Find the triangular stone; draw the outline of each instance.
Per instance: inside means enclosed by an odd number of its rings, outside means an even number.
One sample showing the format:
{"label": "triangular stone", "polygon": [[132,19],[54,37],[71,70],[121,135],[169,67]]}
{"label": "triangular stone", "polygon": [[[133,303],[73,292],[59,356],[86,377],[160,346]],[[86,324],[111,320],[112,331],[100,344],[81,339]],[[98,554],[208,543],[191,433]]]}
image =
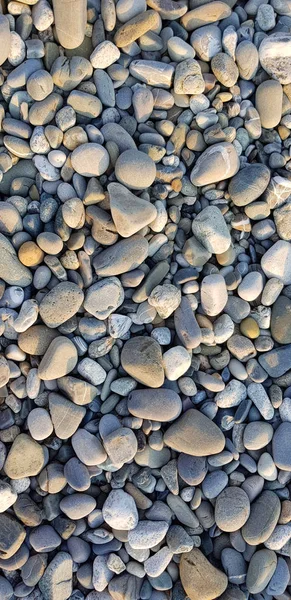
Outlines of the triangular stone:
{"label": "triangular stone", "polygon": [[139,231],[154,220],[157,215],[157,211],[154,205],[149,202],[138,197],[131,192],[124,186],[118,183],[110,183],[107,188],[109,193],[111,214],[118,233],[123,237],[129,237]]}
{"label": "triangular stone", "polygon": [[82,406],[77,405],[58,394],[53,392],[49,394],[49,409],[52,422],[53,422],[55,433],[60,439],[68,439],[76,432],[87,410]]}

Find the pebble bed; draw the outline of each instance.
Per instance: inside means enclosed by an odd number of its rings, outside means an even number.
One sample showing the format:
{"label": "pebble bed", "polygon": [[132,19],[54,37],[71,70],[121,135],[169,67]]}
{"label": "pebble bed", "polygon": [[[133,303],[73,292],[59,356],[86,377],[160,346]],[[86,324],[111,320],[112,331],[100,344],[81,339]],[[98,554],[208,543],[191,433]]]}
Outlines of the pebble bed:
{"label": "pebble bed", "polygon": [[291,600],[291,0],[78,0],[0,0],[0,600],[273,600]]}

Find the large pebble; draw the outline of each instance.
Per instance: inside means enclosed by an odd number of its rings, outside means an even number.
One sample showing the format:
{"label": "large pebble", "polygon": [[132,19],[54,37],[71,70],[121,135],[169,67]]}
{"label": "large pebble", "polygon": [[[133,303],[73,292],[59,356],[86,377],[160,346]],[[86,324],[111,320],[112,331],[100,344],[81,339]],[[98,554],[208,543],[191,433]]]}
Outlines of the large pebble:
{"label": "large pebble", "polygon": [[193,233],[202,245],[211,253],[220,254],[228,250],[231,240],[230,234],[225,221],[221,212],[217,207],[213,206],[203,209],[193,221],[192,226]]}
{"label": "large pebble", "polygon": [[127,493],[120,489],[118,490],[112,490],[107,497],[103,505],[102,512],[104,520],[110,527],[119,530],[125,530],[127,531],[135,529],[138,523],[138,513],[134,499]]}
{"label": "large pebble", "polygon": [[125,371],[137,381],[148,387],[157,388],[161,386],[164,381],[164,371],[162,361],[161,347],[157,341],[151,338],[139,336],[126,342],[122,350],[121,357],[121,363]]}
{"label": "large pebble", "polygon": [[179,415],[181,411],[182,405],[180,397],[174,390],[166,389],[160,389],[156,390],[148,389],[142,390],[135,390],[130,393],[128,397],[128,409],[131,414],[142,419],[156,420],[162,422],[167,422],[176,419]]}
{"label": "large pebble", "polygon": [[221,180],[229,178],[236,174],[239,169],[239,158],[234,146],[231,143],[223,142],[214,145],[206,149],[198,159],[190,175],[191,181],[195,186],[202,186],[217,182]]}
{"label": "large pebble", "polygon": [[5,473],[12,479],[19,479],[26,477],[37,475],[43,469],[45,458],[44,451],[41,445],[39,444],[28,435],[23,433],[17,436],[11,447],[4,466]]}
{"label": "large pebble", "polygon": [[75,171],[81,175],[88,177],[99,176],[106,172],[109,165],[109,156],[107,151],[100,144],[94,143],[86,143],[88,144],[83,144],[74,150],[71,157],[72,165]]}
{"label": "large pebble", "polygon": [[231,199],[236,206],[246,206],[261,196],[269,184],[270,178],[270,170],[264,165],[258,164],[254,164],[248,166],[237,173],[230,181],[228,190],[231,197]]}
{"label": "large pebble", "polygon": [[49,381],[68,374],[73,370],[77,363],[78,357],[76,347],[69,339],[63,336],[57,337],[51,342],[42,359],[38,369],[38,374],[39,378],[45,381]]}
{"label": "large pebble", "polygon": [[82,291],[76,284],[69,282],[61,282],[56,286],[45,296],[40,304],[40,314],[42,319],[47,326],[51,328],[56,328],[76,314],[81,306],[84,298],[84,295]]}
{"label": "large pebble", "polygon": [[291,245],[288,241],[280,240],[273,244],[266,252],[263,256],[261,261],[261,265],[264,272],[268,278],[276,277],[286,285],[291,284]]}
{"label": "large pebble", "polygon": [[245,491],[235,486],[225,488],[216,499],[215,508],[215,519],[218,526],[221,530],[229,532],[236,531],[242,527],[245,524],[249,517],[250,511],[250,501]]}
{"label": "large pebble", "polygon": [[282,84],[287,84],[291,83],[291,69],[290,65],[291,47],[291,38],[290,33],[280,32],[276,32],[264,38],[259,48],[259,54],[260,62],[263,68],[273,79],[277,79]]}
{"label": "large pebble", "polygon": [[251,506],[250,517],[242,529],[242,534],[244,539],[249,545],[254,546],[265,542],[269,538],[275,527],[279,518],[280,512],[280,501],[278,497],[274,492],[268,490],[263,492],[255,502]]}
{"label": "large pebble", "polygon": [[213,600],[222,594],[225,590],[228,584],[228,579],[224,573],[212,565],[199,549],[195,548],[190,551],[190,552],[182,554],[180,565],[180,575],[182,584],[188,597],[192,600]]}
{"label": "large pebble", "polygon": [[145,153],[135,150],[127,150],[118,157],[115,168],[116,177],[120,183],[134,190],[144,189],[151,186],[156,176],[156,167],[154,161]]}
{"label": "large pebble", "polygon": [[225,443],[225,439],[223,434],[215,424],[211,420],[196,409],[190,409],[173,424],[168,429],[164,435],[164,443],[176,451],[195,456],[205,456],[218,453],[223,450]]}

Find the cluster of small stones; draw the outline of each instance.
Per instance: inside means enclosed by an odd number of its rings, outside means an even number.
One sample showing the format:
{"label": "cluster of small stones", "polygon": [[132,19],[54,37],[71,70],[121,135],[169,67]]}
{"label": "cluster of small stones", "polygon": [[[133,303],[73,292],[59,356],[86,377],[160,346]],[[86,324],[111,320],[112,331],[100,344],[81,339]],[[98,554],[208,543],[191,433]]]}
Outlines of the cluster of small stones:
{"label": "cluster of small stones", "polygon": [[0,600],[62,600],[291,600],[291,501],[291,0],[51,0],[0,0]]}

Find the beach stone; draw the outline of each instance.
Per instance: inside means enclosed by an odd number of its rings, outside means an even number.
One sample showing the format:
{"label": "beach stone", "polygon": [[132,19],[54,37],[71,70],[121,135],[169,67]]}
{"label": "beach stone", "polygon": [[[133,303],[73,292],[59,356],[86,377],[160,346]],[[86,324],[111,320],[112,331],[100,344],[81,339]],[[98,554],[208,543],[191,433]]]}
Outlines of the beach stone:
{"label": "beach stone", "polygon": [[60,503],[60,508],[70,519],[75,520],[82,518],[86,516],[92,512],[96,506],[96,501],[93,497],[83,493],[75,493],[70,495],[63,498]]}
{"label": "beach stone", "polygon": [[4,281],[10,285],[17,285],[23,287],[27,287],[32,281],[32,275],[27,267],[20,262],[17,257],[16,252],[11,243],[1,232],[0,235],[0,243],[1,257],[0,276]]}
{"label": "beach stone", "polygon": [[128,542],[132,548],[137,549],[142,549],[151,548],[155,546],[162,541],[165,537],[167,533],[169,526],[168,522],[161,521],[157,521],[143,520],[145,521],[140,521],[135,529],[129,531],[128,538]]}
{"label": "beach stone", "polygon": [[81,306],[84,298],[84,295],[81,289],[76,284],[69,282],[62,282],[57,285],[47,294],[45,296],[41,302],[39,309],[41,318],[48,327],[52,328],[56,328],[76,314]]}
{"label": "beach stone", "polygon": [[124,299],[124,291],[118,278],[116,277],[108,277],[94,284],[87,289],[84,304],[84,309],[98,319],[103,321],[123,303]]}
{"label": "beach stone", "polygon": [[270,170],[265,165],[259,164],[252,164],[238,172],[230,181],[228,189],[232,202],[237,206],[244,206],[248,205],[261,196],[269,184],[270,178]]}
{"label": "beach stone", "polygon": [[247,573],[246,584],[248,591],[251,593],[257,594],[261,592],[266,588],[272,577],[276,569],[277,563],[277,557],[275,552],[271,550],[266,549],[262,549],[257,551],[252,557],[250,561]]}
{"label": "beach stone", "polygon": [[291,456],[288,445],[288,438],[290,434],[291,428],[291,423],[287,422],[282,422],[276,430],[273,439],[272,443],[273,451],[273,458],[276,466],[284,471],[289,471],[291,462]]}
{"label": "beach stone", "polygon": [[28,78],[26,87],[29,94],[35,101],[42,101],[53,92],[53,81],[51,76],[46,70],[40,69],[34,73]]}
{"label": "beach stone", "polygon": [[215,316],[221,313],[228,300],[228,296],[224,278],[220,275],[214,274],[203,278],[200,290],[201,296],[201,305],[205,314],[211,316]]}
{"label": "beach stone", "polygon": [[213,57],[211,61],[211,67],[214,74],[218,81],[224,86],[229,88],[236,84],[239,74],[239,72],[235,62],[228,54],[221,52]]}
{"label": "beach stone", "polygon": [[157,12],[153,10],[147,10],[146,12],[142,12],[135,16],[120,27],[114,37],[114,41],[117,47],[123,47],[127,46],[146,33],[150,30],[155,30],[159,25],[159,16]]}
{"label": "beach stone", "polygon": [[289,571],[286,562],[283,557],[278,557],[276,569],[270,581],[266,590],[266,593],[272,596],[280,595],[284,593],[288,584],[289,578]]}
{"label": "beach stone", "polygon": [[204,265],[211,257],[211,253],[203,246],[199,243],[197,239],[193,236],[187,240],[183,248],[183,254],[189,264],[195,267],[200,267]]}
{"label": "beach stone", "polygon": [[227,587],[228,583],[227,577],[224,573],[213,566],[211,564],[198,548],[194,548],[189,552],[182,554],[180,565],[180,575],[182,584],[188,597],[192,600],[213,600],[222,594]]}
{"label": "beach stone", "polygon": [[72,165],[75,171],[81,175],[88,177],[100,176],[106,171],[109,165],[109,155],[106,149],[99,144],[95,143],[85,143],[74,149],[71,158]]}
{"label": "beach stone", "polygon": [[73,573],[72,575],[73,562],[69,553],[59,551],[48,565],[39,583],[39,587],[45,600],[56,600],[57,596],[61,600],[68,600],[72,591],[72,581]]}
{"label": "beach stone", "polygon": [[219,495],[216,500],[215,507],[215,519],[218,526],[221,530],[229,532],[238,530],[245,524],[249,517],[250,511],[250,501],[245,491],[240,488],[234,486],[225,488]]}
{"label": "beach stone", "polygon": [[120,489],[116,490],[112,490],[107,497],[103,505],[102,512],[104,521],[111,527],[118,530],[125,530],[127,531],[135,529],[138,523],[138,513],[134,499],[127,493]]}
{"label": "beach stone", "polygon": [[247,522],[242,529],[242,535],[247,544],[254,546],[265,542],[269,538],[275,527],[279,518],[280,512],[280,501],[278,497],[274,492],[267,490],[262,493],[255,502],[251,504],[250,516]]}
{"label": "beach stone", "polygon": [[270,420],[274,415],[274,409],[268,396],[262,384],[258,383],[252,383],[247,387],[248,395],[255,405],[265,420]]}
{"label": "beach stone", "polygon": [[103,442],[104,448],[113,464],[121,464],[129,462],[135,457],[138,448],[137,441],[136,437],[131,429],[124,427],[120,427],[111,432],[103,438]]}
{"label": "beach stone", "polygon": [[4,512],[12,506],[15,502],[17,498],[17,494],[14,492],[9,484],[1,480],[0,485],[0,513]]}
{"label": "beach stone", "polygon": [[80,427],[72,437],[72,446],[79,460],[87,466],[91,466],[98,465],[104,462],[107,456],[105,451],[100,441],[97,437],[86,430],[81,428]]}
{"label": "beach stone", "polygon": [[154,390],[150,389],[143,389],[130,392],[127,405],[130,413],[136,417],[144,419],[156,420],[162,422],[167,422],[176,419],[180,414],[182,407],[180,396],[173,390],[167,389],[158,389]]}
{"label": "beach stone", "polygon": [[280,238],[284,240],[290,241],[291,237],[290,233],[291,217],[291,203],[289,202],[277,209],[273,213],[276,226],[277,232]]}
{"label": "beach stone", "polygon": [[226,251],[230,247],[231,240],[229,232],[221,211],[217,207],[213,206],[203,209],[193,221],[192,226],[193,233],[200,243],[212,254],[220,254]]}
{"label": "beach stone", "polygon": [[190,409],[179,418],[175,423],[170,426],[164,435],[164,443],[171,448],[177,451],[194,456],[206,456],[212,454],[217,454],[223,450],[225,442],[224,436],[215,424],[207,417],[195,409]]}
{"label": "beach stone", "polygon": [[221,553],[221,559],[222,565],[229,579],[229,583],[234,584],[240,584],[245,582],[246,574],[246,563],[242,555],[236,550],[232,548],[224,548]]}
{"label": "beach stone", "polygon": [[[105,589],[112,578],[113,574],[109,569],[106,561],[106,557],[102,556],[98,556],[94,559],[93,566],[93,575],[92,582],[95,590],[102,593]],[[103,592],[106,594],[108,592]]]}
{"label": "beach stone", "polygon": [[45,439],[53,432],[53,425],[51,421],[50,417],[47,411],[43,408],[37,407],[30,412],[27,419],[27,423],[29,431],[33,439],[37,440],[37,441]]}
{"label": "beach stone", "polygon": [[205,83],[202,76],[201,69],[199,63],[194,59],[190,58],[178,63],[175,71],[174,82],[174,90],[175,94],[200,94],[204,92],[205,87]]}
{"label": "beach stone", "polygon": [[148,300],[149,304],[155,308],[159,316],[163,319],[167,319],[175,310],[179,305],[181,301],[181,292],[174,285],[170,284],[163,284],[165,285],[156,286],[152,291],[150,295]]}
{"label": "beach stone", "polygon": [[129,237],[134,234],[153,221],[157,215],[157,210],[153,204],[138,197],[132,193],[124,186],[118,183],[110,183],[108,186],[111,214],[118,233],[123,237]]}
{"label": "beach stone", "polygon": [[8,57],[10,49],[10,42],[11,38],[9,21],[5,15],[1,13],[0,18],[0,35],[1,39],[0,52],[0,65],[1,65],[5,62]]}
{"label": "beach stone", "polygon": [[271,440],[273,436],[273,432],[272,425],[261,421],[253,422],[247,424],[244,430],[243,439],[244,444],[247,449],[252,450],[257,450],[262,448],[266,446]]}
{"label": "beach stone", "polygon": [[22,544],[25,539],[26,535],[24,527],[15,519],[9,514],[4,513],[0,515],[0,559],[7,560],[14,556]]}
{"label": "beach stone", "polygon": [[146,239],[140,235],[137,234],[126,239],[120,241],[98,254],[93,261],[93,265],[97,274],[101,276],[110,276],[119,275],[135,269],[140,266],[148,254],[148,243]]}
{"label": "beach stone", "polygon": [[44,355],[50,344],[57,336],[59,334],[57,332],[49,328],[44,325],[33,325],[27,329],[23,332],[19,334],[18,341],[19,348],[24,352],[33,355]]}
{"label": "beach stone", "polygon": [[277,80],[284,85],[291,83],[291,74],[289,57],[291,53],[291,38],[289,33],[281,32],[276,32],[264,38],[259,48],[259,54],[260,62],[263,68],[272,78]]}
{"label": "beach stone", "polygon": [[164,373],[161,349],[160,345],[154,339],[138,336],[133,338],[125,343],[121,353],[121,364],[125,371],[137,381],[148,387],[153,388],[161,387],[164,381]]}
{"label": "beach stone", "polygon": [[191,357],[188,351],[182,346],[175,346],[167,350],[163,355],[163,365],[165,372],[166,378],[170,381],[174,381],[186,373],[191,364]]}
{"label": "beach stone", "polygon": [[49,396],[49,409],[55,433],[60,439],[68,439],[73,435],[79,426],[86,412],[86,408],[79,406],[68,400],[59,394],[55,393],[51,393]]}
{"label": "beach stone", "polygon": [[87,382],[71,376],[67,376],[58,379],[58,388],[66,394],[71,401],[78,405],[85,405],[90,403],[96,396],[98,392],[96,387]]}
{"label": "beach stone", "polygon": [[192,32],[190,39],[191,43],[196,53],[200,59],[208,62],[218,53],[222,51],[221,38],[221,31],[218,26],[214,25],[207,25],[197,29]]}
{"label": "beach stone", "polygon": [[199,6],[188,12],[181,18],[181,23],[184,28],[188,31],[193,31],[193,30],[206,25],[220,20],[229,17],[231,13],[229,6],[225,2],[216,1],[213,7],[209,7],[207,3]]}
{"label": "beach stone", "polygon": [[119,49],[109,40],[105,40],[99,44],[95,47],[93,52],[90,57],[90,61],[94,69],[105,69],[107,68],[119,59],[120,55]]}
{"label": "beach stone", "polygon": [[156,176],[156,167],[154,161],[146,154],[137,150],[127,150],[118,157],[115,166],[115,173],[119,182],[129,188],[136,190],[147,188],[151,186]]}
{"label": "beach stone", "polygon": [[9,600],[12,598],[13,594],[13,588],[10,582],[5,578],[1,576],[0,579],[0,590],[3,600]]}
{"label": "beach stone", "polygon": [[147,84],[147,85],[156,87],[167,90],[171,88],[173,78],[174,74],[174,67],[170,64],[163,62],[152,60],[150,61],[138,59],[140,60],[133,60],[130,64],[129,68],[130,74],[136,78],[137,80]]}
{"label": "beach stone", "polygon": [[264,281],[261,273],[257,272],[251,272],[246,275],[243,279],[241,284],[238,287],[238,293],[240,297],[247,301],[252,301],[256,299],[260,294],[262,292],[263,286]]}
{"label": "beach stone", "polygon": [[264,353],[259,356],[259,362],[262,367],[271,377],[276,378],[280,377],[286,373],[291,367],[291,357],[290,353],[291,345],[286,345],[274,349]]}
{"label": "beach stone", "polygon": [[77,363],[77,351],[75,346],[71,340],[63,336],[58,336],[51,342],[42,359],[38,369],[38,374],[39,378],[45,381],[53,380],[57,378],[65,376],[73,370]]}
{"label": "beach stone", "polygon": [[40,445],[28,435],[23,433],[18,435],[14,441],[7,456],[4,466],[5,473],[12,479],[19,479],[26,477],[37,475],[43,468],[45,461],[44,451],[41,445]]}
{"label": "beach stone", "polygon": [[291,334],[290,330],[291,324],[291,300],[284,296],[279,296],[273,305],[272,309],[271,322],[271,330],[272,336],[274,340],[281,344],[287,344],[291,343]]}
{"label": "beach stone", "polygon": [[261,83],[256,90],[256,96],[255,98],[256,108],[259,114],[262,126],[266,129],[271,129],[277,126],[281,119],[282,112],[283,90],[279,81],[273,80],[268,80]]}
{"label": "beach stone", "polygon": [[0,229],[1,233],[5,234],[12,235],[17,232],[22,230],[22,220],[17,208],[7,202],[2,202],[0,208]]}
{"label": "beach stone", "polygon": [[259,62],[259,58],[258,51],[256,47],[251,41],[247,40],[243,40],[237,45],[235,52],[235,58],[236,62],[239,72],[240,77],[245,80],[251,80],[255,75],[257,71]]}
{"label": "beach stone", "polygon": [[[206,149],[199,157],[190,175],[191,182],[198,187],[210,184],[225,179],[229,178],[236,174],[239,169],[239,159],[234,146],[228,142],[214,144],[214,145]],[[220,253],[224,252],[226,250],[221,250]]]}
{"label": "beach stone", "polygon": [[240,381],[236,379],[232,379],[225,387],[222,391],[218,392],[215,397],[215,401],[218,407],[223,408],[227,408],[239,405],[242,401],[246,399],[247,395],[247,390],[245,385]]}
{"label": "beach stone", "polygon": [[129,0],[118,0],[116,7],[116,14],[118,19],[121,23],[125,23],[130,20],[137,15],[145,11],[146,9],[146,4],[145,0],[139,0],[135,1]]}
{"label": "beach stone", "polygon": [[144,569],[147,575],[150,577],[156,578],[160,576],[165,570],[172,558],[172,554],[168,547],[164,546],[144,562]]}

